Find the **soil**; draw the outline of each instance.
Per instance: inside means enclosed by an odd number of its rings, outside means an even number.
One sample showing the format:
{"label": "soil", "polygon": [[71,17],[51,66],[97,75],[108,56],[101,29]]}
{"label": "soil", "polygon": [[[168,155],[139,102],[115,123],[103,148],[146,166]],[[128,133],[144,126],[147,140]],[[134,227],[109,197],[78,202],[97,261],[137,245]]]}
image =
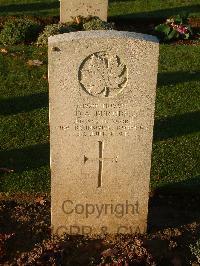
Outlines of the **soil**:
{"label": "soil", "polygon": [[97,237],[89,238],[81,236],[66,236],[60,239],[51,237],[50,220],[50,199],[48,195],[35,195],[21,194],[15,195],[1,194],[0,199],[0,265],[76,265],[97,265],[102,266],[127,265],[158,265],[167,266],[172,265],[176,266],[181,265],[199,265],[196,258],[192,254],[190,250],[190,244],[194,245],[200,237],[200,194],[182,193],[171,193],[155,192],[150,194],[148,226],[148,233],[145,235],[125,235]]}

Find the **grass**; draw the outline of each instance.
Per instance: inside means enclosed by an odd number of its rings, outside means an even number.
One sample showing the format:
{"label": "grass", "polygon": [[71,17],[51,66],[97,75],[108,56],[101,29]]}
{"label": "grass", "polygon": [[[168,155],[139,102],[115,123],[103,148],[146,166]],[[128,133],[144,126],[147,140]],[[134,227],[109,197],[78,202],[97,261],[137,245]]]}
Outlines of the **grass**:
{"label": "grass", "polygon": [[55,0],[18,0],[20,1],[12,0],[8,0],[10,1],[4,0],[0,0],[0,16],[4,16],[23,15],[32,15],[53,16],[58,16],[59,14],[59,1]]}
{"label": "grass", "polygon": [[[47,72],[47,50],[33,46],[13,46],[8,49],[10,53],[6,54],[0,53],[0,157],[0,167],[6,167],[15,171],[13,173],[1,174],[0,179],[0,191],[7,192],[50,192],[49,145],[48,114],[48,83],[46,78]],[[199,98],[200,94],[199,89],[200,84],[199,76],[200,63],[197,59],[200,51],[200,46],[166,45],[161,45],[156,105],[156,114],[152,160],[151,183],[152,188],[170,188],[181,189],[189,187],[199,189],[200,179],[200,169],[198,148],[200,139]],[[148,1],[136,0],[132,1],[120,0],[122,1],[113,0],[109,2],[109,15],[111,19],[117,18],[122,19],[149,19],[165,18],[177,14],[187,14],[194,17],[200,17],[200,6],[198,0],[190,0],[160,1],[156,0]],[[17,15],[28,15],[59,16],[59,0],[0,0],[0,16]],[[32,67],[27,64],[28,59],[39,59],[45,63],[39,67]]]}
{"label": "grass", "polygon": [[109,16],[114,17],[118,17],[128,19],[146,19],[165,18],[169,17],[173,15],[178,15],[176,14],[184,15],[188,14],[188,16],[195,17],[200,17],[200,8],[199,1],[193,0],[188,1],[186,0],[164,1],[157,0],[145,1],[138,0],[130,1],[122,1],[114,0],[110,2]]}
{"label": "grass", "polygon": [[154,134],[153,164],[152,171],[152,186],[155,187],[168,184],[174,184],[183,185],[200,183],[199,149],[198,149],[200,137],[200,122],[199,118],[200,112],[200,93],[199,88],[200,84],[199,75],[200,64],[196,59],[200,49],[198,46],[178,46],[162,45],[161,49],[159,69],[158,84],[156,106],[156,120]]}
{"label": "grass", "polygon": [[[193,17],[200,17],[200,6],[198,0],[189,0],[191,1],[183,0],[165,1],[153,0],[149,1],[139,0],[120,0],[122,1],[114,0],[109,0],[109,16],[111,17],[130,18],[165,18],[173,15],[180,14],[188,14]],[[0,0],[0,16],[17,15],[34,15],[55,16],[59,15],[59,0]]]}
{"label": "grass", "polygon": [[[0,167],[6,167],[10,169],[14,169],[14,173],[1,174],[0,181],[0,191],[7,192],[18,192],[22,191],[31,192],[50,192],[49,147],[48,114],[48,84],[45,78],[47,74],[47,54],[45,49],[37,48],[33,46],[16,46],[9,48],[9,54],[0,54],[0,137],[1,141],[0,146]],[[200,46],[166,45],[160,45],[160,53],[159,72],[156,105],[156,117],[154,134],[153,157],[151,176],[151,182],[152,188],[172,187],[181,189],[190,187],[199,189],[200,179],[199,175],[200,169],[198,148],[200,139],[199,100],[200,93],[199,89],[200,85],[199,76],[200,63],[197,59],[200,51]],[[30,59],[39,59],[45,63],[39,67],[28,66],[27,61]]]}
{"label": "grass", "polygon": [[[4,176],[1,180],[0,191],[6,191],[10,190],[17,191],[23,190],[28,191],[44,191],[49,190],[50,184],[49,166],[48,123],[48,89],[47,80],[43,78],[47,73],[47,60],[46,51],[30,46],[17,46],[9,49],[9,55],[4,55],[0,54],[0,82],[1,86],[0,95],[1,102],[0,107],[0,119],[1,123],[0,132],[1,145],[0,158],[0,164],[12,169],[15,169],[15,173]],[[28,59],[38,59],[44,61],[44,65],[40,67],[32,67],[27,65]]]}

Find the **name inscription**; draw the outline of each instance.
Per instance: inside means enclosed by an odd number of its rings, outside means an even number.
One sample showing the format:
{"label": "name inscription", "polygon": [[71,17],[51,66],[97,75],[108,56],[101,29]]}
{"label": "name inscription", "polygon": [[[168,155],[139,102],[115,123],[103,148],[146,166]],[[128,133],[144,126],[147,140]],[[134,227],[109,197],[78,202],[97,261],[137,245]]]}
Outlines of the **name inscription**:
{"label": "name inscription", "polygon": [[74,132],[73,135],[80,137],[105,136],[129,136],[130,132],[136,130],[138,127],[141,128],[143,127],[135,124],[136,116],[131,109],[128,104],[122,104],[108,103],[110,104],[105,103],[97,104],[88,103],[86,104],[77,104],[74,115],[75,119],[74,123],[72,125],[68,125],[60,126],[61,131],[62,130]]}

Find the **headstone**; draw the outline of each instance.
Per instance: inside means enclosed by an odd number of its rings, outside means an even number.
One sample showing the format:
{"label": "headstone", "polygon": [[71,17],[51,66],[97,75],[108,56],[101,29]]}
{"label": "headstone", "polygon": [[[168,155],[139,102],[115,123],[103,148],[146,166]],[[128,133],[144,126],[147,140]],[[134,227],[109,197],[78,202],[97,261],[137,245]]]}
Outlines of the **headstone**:
{"label": "headstone", "polygon": [[59,235],[63,233],[88,235],[110,233],[129,233],[133,234],[146,232],[147,223],[149,189],[155,98],[159,49],[159,45],[155,37],[136,33],[111,31],[92,31],[71,33],[49,37],[49,75],[50,97],[50,132],[51,154],[52,194],[52,220],[53,232]]}
{"label": "headstone", "polygon": [[104,21],[107,21],[108,5],[108,0],[60,0],[60,21],[64,23],[65,22],[67,22],[72,21],[74,17],[81,16],[85,17],[90,16],[94,16],[98,17]]}

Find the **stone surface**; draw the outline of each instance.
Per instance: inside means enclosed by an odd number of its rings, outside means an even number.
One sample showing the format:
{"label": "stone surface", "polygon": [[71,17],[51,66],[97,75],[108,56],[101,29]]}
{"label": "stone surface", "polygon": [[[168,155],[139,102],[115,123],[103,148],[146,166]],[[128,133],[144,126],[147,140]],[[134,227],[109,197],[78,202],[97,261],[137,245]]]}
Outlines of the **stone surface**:
{"label": "stone surface", "polygon": [[66,233],[73,234],[130,233],[145,232],[147,224],[149,183],[151,159],[153,127],[159,47],[156,37],[134,33],[111,31],[92,31],[72,33],[54,36],[49,38],[49,75],[50,97],[50,132],[51,154],[52,194],[52,219],[53,233],[58,234]]}
{"label": "stone surface", "polygon": [[107,21],[108,5],[108,0],[60,0],[60,21],[63,22],[67,22],[72,21],[74,17],[81,16],[85,17],[90,16],[96,16],[105,21]]}

